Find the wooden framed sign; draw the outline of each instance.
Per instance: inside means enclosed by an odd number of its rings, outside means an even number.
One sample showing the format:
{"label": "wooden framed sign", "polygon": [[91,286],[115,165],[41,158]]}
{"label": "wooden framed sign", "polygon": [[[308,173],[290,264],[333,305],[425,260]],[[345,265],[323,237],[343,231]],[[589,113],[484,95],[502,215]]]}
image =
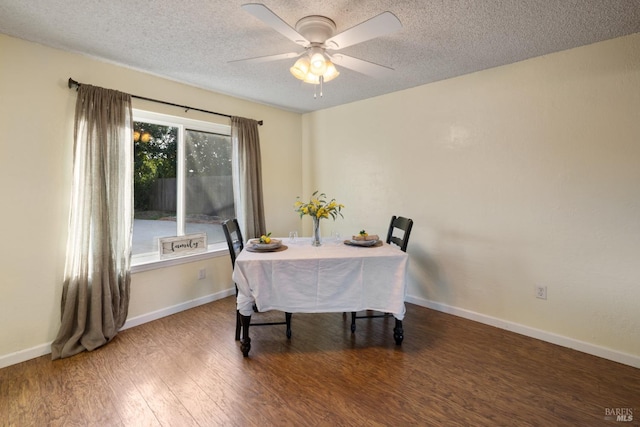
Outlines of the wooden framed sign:
{"label": "wooden framed sign", "polygon": [[205,252],[207,249],[207,237],[206,233],[196,233],[187,235],[172,237],[160,238],[158,239],[159,245],[159,254],[161,259],[187,255]]}

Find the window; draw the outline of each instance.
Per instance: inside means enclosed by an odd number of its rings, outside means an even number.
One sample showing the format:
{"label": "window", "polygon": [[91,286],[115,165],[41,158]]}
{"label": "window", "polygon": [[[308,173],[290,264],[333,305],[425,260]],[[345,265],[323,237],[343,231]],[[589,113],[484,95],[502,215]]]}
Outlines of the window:
{"label": "window", "polygon": [[225,241],[221,225],[223,221],[235,216],[231,163],[232,150],[229,126],[134,110],[134,218],[132,255],[155,255],[158,251],[158,238],[203,232],[207,234],[207,241],[210,247]]}

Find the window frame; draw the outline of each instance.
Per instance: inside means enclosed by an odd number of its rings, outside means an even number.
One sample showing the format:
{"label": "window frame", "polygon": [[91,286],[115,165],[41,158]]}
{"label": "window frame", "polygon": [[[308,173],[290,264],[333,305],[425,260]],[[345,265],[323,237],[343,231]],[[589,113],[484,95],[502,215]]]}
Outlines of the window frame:
{"label": "window frame", "polygon": [[[231,136],[231,126],[210,122],[133,108],[133,121],[174,127],[178,129],[178,138],[176,158],[177,163],[176,168],[176,209],[177,237],[185,234],[186,201],[185,176],[185,135],[187,130],[199,131],[228,136]],[[204,259],[226,255],[228,251],[226,242],[208,244],[205,252],[196,254],[186,255],[169,259],[160,259],[158,251],[140,254],[132,254],[131,261],[131,269],[132,273],[198,261]]]}

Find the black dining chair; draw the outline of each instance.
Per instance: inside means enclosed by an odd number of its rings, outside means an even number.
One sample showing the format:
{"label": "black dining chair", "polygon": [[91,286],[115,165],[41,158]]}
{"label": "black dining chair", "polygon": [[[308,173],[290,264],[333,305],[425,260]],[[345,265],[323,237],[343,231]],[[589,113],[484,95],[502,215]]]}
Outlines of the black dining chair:
{"label": "black dining chair", "polygon": [[[235,262],[238,255],[244,248],[244,242],[237,218],[233,218],[223,222],[222,226],[229,250],[232,266],[232,268],[235,268]],[[281,322],[251,322],[249,326],[286,325],[286,330],[287,338],[291,338],[291,313],[285,313],[285,321]],[[236,311],[236,321],[235,340],[238,341],[241,339],[242,321],[242,317],[237,309]],[[234,283],[236,290],[236,298],[238,294],[238,286]],[[257,312],[257,309],[254,303],[254,311]]]}
{"label": "black dining chair", "polygon": [[[406,251],[414,220],[398,216],[392,216],[387,235],[386,243],[397,245],[404,253]],[[354,333],[356,329],[356,319],[368,318],[389,317],[390,313],[372,314],[366,314],[358,316],[356,312],[351,312],[351,332]],[[402,332],[401,323],[395,322],[400,325],[400,330],[394,334],[397,343],[402,342]]]}

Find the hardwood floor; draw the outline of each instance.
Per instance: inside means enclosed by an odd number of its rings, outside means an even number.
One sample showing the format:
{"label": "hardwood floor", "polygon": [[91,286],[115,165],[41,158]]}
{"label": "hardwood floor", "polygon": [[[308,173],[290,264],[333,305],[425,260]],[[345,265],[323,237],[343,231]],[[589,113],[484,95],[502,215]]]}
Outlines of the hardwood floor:
{"label": "hardwood floor", "polygon": [[[402,346],[396,346],[392,336],[393,318],[358,320],[356,334],[350,332],[348,319],[339,314],[294,314],[291,341],[285,338],[284,326],[253,327],[251,357],[243,358],[234,336],[235,298],[231,297],[121,332],[110,344],[96,351],[53,362],[48,355],[0,370],[0,426],[161,426],[281,426],[403,426],[407,425],[460,426],[583,426],[640,425],[640,370],[446,314],[409,304],[404,324],[405,338]],[[633,422],[620,423],[605,418],[615,409],[632,410]],[[263,313],[263,317],[285,318],[283,313]]]}

